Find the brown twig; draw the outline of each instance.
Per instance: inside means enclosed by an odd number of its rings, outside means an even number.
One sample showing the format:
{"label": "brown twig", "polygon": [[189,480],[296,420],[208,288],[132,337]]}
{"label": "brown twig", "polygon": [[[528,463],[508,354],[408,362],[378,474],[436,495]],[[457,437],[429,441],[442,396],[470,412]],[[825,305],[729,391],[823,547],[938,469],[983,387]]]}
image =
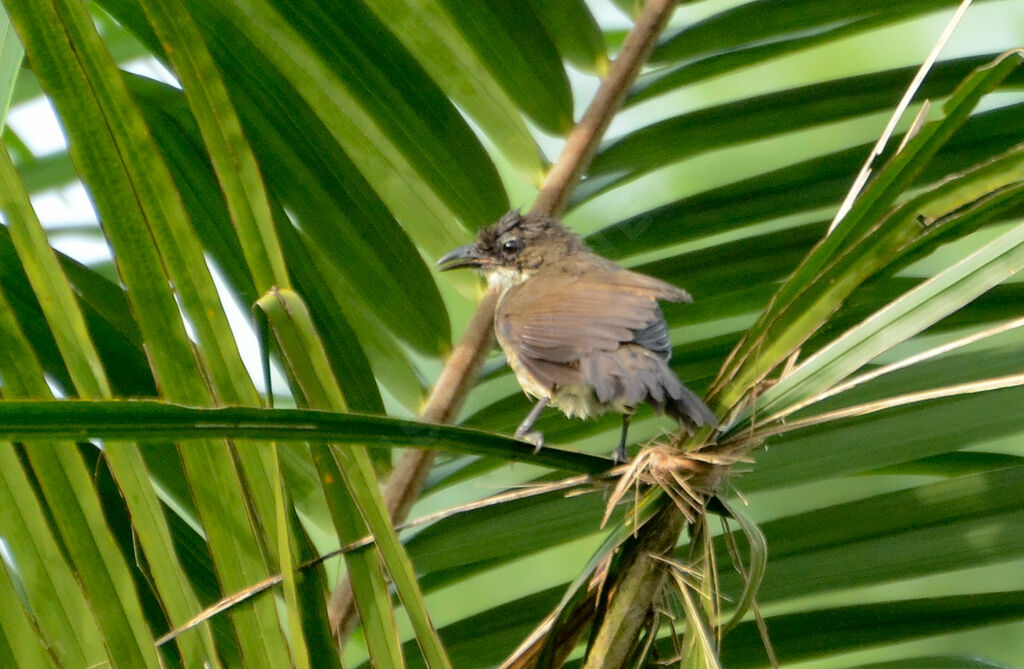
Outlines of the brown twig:
{"label": "brown twig", "polygon": [[[450,423],[460,410],[491,345],[493,315],[498,293],[489,289],[482,299],[464,334],[446,362],[429,396],[421,415],[422,421],[434,423]],[[409,449],[402,456],[392,471],[383,495],[392,522],[396,525],[403,523],[424,485],[437,454],[436,449]],[[351,584],[347,576],[335,588],[328,606],[328,613],[332,632],[342,645],[355,626],[356,618]]]}
{"label": "brown twig", "polygon": [[570,133],[558,159],[550,170],[531,211],[557,217],[564,213],[571,195],[591,161],[605,132],[640,70],[656,44],[657,39],[671,16],[676,0],[650,0],[622,44],[621,50],[609,69],[587,110]]}
{"label": "brown twig", "polygon": [[[620,51],[583,116],[570,133],[559,157],[550,170],[530,212],[557,217],[564,213],[572,193],[590,163],[607,128],[669,19],[676,0],[650,0],[623,43]],[[480,367],[490,347],[493,317],[497,294],[488,290],[461,339],[444,366],[420,416],[425,422],[447,423],[455,418],[476,378]],[[384,495],[393,523],[399,523],[404,520],[425,482],[436,454],[433,449],[407,451],[398,462],[389,479]],[[351,586],[346,577],[336,588],[328,607],[332,630],[342,644],[355,625]]]}

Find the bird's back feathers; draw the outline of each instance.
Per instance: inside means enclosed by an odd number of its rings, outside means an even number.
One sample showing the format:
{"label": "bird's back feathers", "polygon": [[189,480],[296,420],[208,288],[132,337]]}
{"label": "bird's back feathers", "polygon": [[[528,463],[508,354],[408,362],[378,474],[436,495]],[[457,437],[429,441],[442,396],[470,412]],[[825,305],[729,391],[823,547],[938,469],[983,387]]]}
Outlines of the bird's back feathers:
{"label": "bird's back feathers", "polygon": [[[688,302],[692,300],[687,292],[653,277],[625,270],[609,260],[586,252],[543,267],[523,283],[512,287],[503,295],[496,312],[495,332],[525,390],[536,395],[551,394],[552,404],[560,406],[559,390],[564,392],[562,408],[569,413],[594,413],[591,409],[627,411],[646,401],[688,425],[715,425],[714,416],[702,401],[681,383],[667,364],[672,352],[668,329],[657,300]],[[569,402],[586,404],[581,388],[591,388],[596,402],[585,410],[568,408]]]}

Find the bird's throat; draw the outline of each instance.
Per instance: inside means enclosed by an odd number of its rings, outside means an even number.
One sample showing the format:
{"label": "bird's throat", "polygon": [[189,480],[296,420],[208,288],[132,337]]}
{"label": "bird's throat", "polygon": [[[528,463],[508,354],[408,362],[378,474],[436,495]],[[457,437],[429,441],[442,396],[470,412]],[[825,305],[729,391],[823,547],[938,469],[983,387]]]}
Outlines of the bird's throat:
{"label": "bird's throat", "polygon": [[490,287],[495,288],[502,294],[506,292],[511,288],[520,285],[531,277],[533,273],[532,271],[521,271],[517,269],[506,267],[498,267],[490,270],[487,274],[487,280]]}

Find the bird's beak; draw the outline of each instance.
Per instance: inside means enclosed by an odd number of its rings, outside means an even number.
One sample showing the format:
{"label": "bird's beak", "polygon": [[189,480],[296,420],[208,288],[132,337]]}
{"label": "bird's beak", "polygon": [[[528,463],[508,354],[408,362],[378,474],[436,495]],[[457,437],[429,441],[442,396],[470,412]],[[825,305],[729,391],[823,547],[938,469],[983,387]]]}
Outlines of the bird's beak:
{"label": "bird's beak", "polygon": [[458,268],[467,267],[479,267],[487,262],[487,258],[481,255],[475,244],[468,244],[455,249],[438,260],[437,267],[442,271],[446,271]]}

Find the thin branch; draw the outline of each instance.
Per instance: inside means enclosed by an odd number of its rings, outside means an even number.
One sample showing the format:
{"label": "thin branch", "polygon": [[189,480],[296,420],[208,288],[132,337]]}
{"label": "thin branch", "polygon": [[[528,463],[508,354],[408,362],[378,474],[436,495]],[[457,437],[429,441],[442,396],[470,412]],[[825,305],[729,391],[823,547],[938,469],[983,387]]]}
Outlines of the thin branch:
{"label": "thin branch", "polygon": [[[442,369],[421,414],[422,421],[436,423],[450,423],[456,417],[477,377],[491,344],[493,316],[498,294],[495,290],[487,290],[465,332]],[[392,471],[383,495],[392,522],[397,525],[404,521],[424,485],[437,455],[435,449],[409,449],[401,457]],[[346,575],[336,587],[328,604],[328,615],[333,633],[341,645],[354,628],[357,620],[350,580]]]}
{"label": "thin branch", "polygon": [[[623,43],[622,47],[581,120],[570,133],[559,157],[549,172],[531,211],[557,217],[564,213],[571,195],[591,161],[604,134],[671,15],[676,0],[650,0]],[[421,416],[427,422],[450,422],[455,418],[476,378],[489,348],[497,293],[489,290],[485,295],[468,327],[441,372]],[[389,479],[384,495],[393,523],[402,523],[421,490],[436,456],[433,451],[414,449],[402,456]],[[328,606],[332,630],[342,644],[356,624],[350,583],[346,577],[337,587]]]}
{"label": "thin branch", "polygon": [[914,77],[894,111],[881,135],[866,160],[830,225],[826,234],[831,234],[851,208],[870,177],[874,160],[883,152],[896,127],[928,73],[969,7],[973,0],[963,0]]}
{"label": "thin branch", "polygon": [[558,217],[565,211],[570,197],[590,163],[607,128],[657,42],[658,38],[671,16],[676,0],[649,0],[643,12],[637,19],[584,115],[570,133],[558,159],[552,167],[531,211]]}

